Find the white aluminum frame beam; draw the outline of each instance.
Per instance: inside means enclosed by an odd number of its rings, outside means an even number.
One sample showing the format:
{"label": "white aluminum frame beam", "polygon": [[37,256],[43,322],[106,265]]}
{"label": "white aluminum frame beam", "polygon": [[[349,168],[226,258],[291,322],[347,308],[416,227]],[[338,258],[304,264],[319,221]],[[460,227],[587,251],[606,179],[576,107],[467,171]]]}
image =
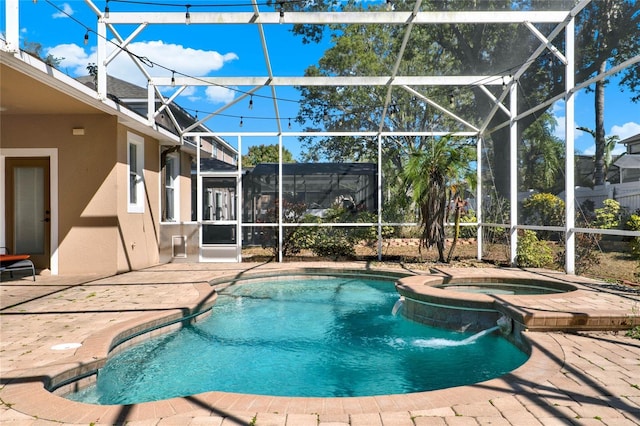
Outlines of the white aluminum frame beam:
{"label": "white aluminum frame beam", "polygon": [[405,32],[401,44],[391,75],[388,81],[387,90],[383,107],[382,114],[378,127],[378,131],[384,131],[386,117],[392,98],[393,87],[390,83],[394,80],[398,73],[408,41],[409,40],[414,23],[415,18],[419,10],[421,4],[421,0],[416,0],[413,11],[409,17],[408,22],[405,28]]}
{"label": "white aluminum frame beam", "polygon": [[566,95],[565,102],[565,177],[565,270],[566,274],[575,274],[575,179],[574,173],[575,169],[574,157],[575,139],[575,95],[574,91],[575,77],[575,22],[572,18],[566,28],[566,54],[568,62],[565,68],[565,91]]}
{"label": "white aluminum frame beam", "polygon": [[[416,13],[411,11],[395,11],[347,12],[285,12],[284,23],[289,24],[316,24],[320,25],[339,24],[381,24],[404,25],[411,21],[417,24],[505,24],[530,22],[535,23],[558,23],[567,19],[568,15],[567,11],[425,11]],[[190,25],[207,24],[280,24],[281,19],[279,11],[271,12],[195,12],[190,10]],[[108,18],[101,16],[103,22],[111,24],[137,24],[144,22],[162,24],[185,24],[186,8],[184,12],[118,12],[110,11]]]}
{"label": "white aluminum frame beam", "polygon": [[[508,76],[484,76],[480,75],[462,76],[397,76],[392,78],[388,76],[274,76],[214,77],[191,77],[175,75],[174,81],[176,86],[208,86],[212,85],[225,86],[298,86],[387,86],[444,86],[503,85],[506,79],[510,80]],[[157,86],[171,86],[171,77],[153,77],[150,82]]]}
{"label": "white aluminum frame beam", "polygon": [[[593,0],[582,0],[577,5],[572,8],[570,12],[566,15],[566,19],[558,24],[552,31],[548,37],[546,38],[547,42],[542,44],[530,55],[521,68],[517,70],[513,77],[513,81],[517,81],[542,53],[547,47],[547,43],[549,43],[559,36],[573,18]],[[481,133],[484,133],[488,126],[491,120],[498,110],[499,106],[496,104],[492,109],[484,120],[484,124],[480,127]],[[500,104],[506,97],[509,91],[507,86],[498,99]]]}

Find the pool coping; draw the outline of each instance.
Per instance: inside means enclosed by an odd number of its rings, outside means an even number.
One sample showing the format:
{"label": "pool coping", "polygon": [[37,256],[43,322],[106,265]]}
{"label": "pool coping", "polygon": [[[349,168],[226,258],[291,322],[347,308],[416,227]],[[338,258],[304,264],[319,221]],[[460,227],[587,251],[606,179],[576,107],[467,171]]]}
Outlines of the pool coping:
{"label": "pool coping", "polygon": [[124,406],[120,405],[106,406],[81,403],[65,399],[46,390],[45,385],[55,380],[62,381],[73,372],[86,372],[99,366],[103,363],[113,346],[126,333],[171,321],[178,325],[184,318],[199,312],[205,314],[216,299],[209,284],[197,283],[193,286],[198,290],[199,296],[186,311],[182,309],[142,314],[134,319],[122,322],[93,334],[73,355],[53,364],[11,372],[10,376],[0,394],[4,402],[9,401],[13,409],[37,418],[70,423],[87,423],[91,422],[117,424],[125,412],[127,421],[154,419],[196,412],[217,413],[247,413],[334,414],[374,413],[423,410],[475,402],[479,398],[488,399],[533,388],[547,378],[559,373],[564,363],[563,349],[550,333],[523,332],[532,349],[529,360],[519,368],[502,377],[475,384],[413,394],[339,398],[296,398],[209,392],[191,396]]}

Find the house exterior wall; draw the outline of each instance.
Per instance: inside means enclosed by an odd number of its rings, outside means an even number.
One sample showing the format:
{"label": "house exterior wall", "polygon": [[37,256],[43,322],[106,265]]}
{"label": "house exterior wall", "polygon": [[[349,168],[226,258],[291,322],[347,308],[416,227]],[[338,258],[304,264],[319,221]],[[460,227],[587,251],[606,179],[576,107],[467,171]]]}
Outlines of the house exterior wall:
{"label": "house exterior wall", "polygon": [[[117,162],[118,190],[116,191],[120,238],[118,238],[117,253],[117,272],[141,269],[159,263],[159,227],[160,215],[159,204],[160,155],[157,141],[131,131],[119,124],[117,134]],[[144,138],[144,185],[145,191],[144,211],[140,213],[128,213],[127,187],[129,182],[129,169],[127,161],[128,145],[128,132],[130,132]]]}
{"label": "house exterior wall", "polygon": [[[105,114],[83,114],[79,115],[14,115],[4,117],[0,131],[2,149],[13,148],[52,148],[58,150],[58,210],[57,245],[58,273],[62,275],[94,273],[108,274],[146,267],[158,263],[158,191],[157,186],[159,157],[157,140],[145,139],[145,177],[148,201],[143,214],[127,214],[126,191],[128,181],[126,128],[118,124],[116,117]],[[71,129],[80,127],[84,129],[84,135],[74,136]]]}

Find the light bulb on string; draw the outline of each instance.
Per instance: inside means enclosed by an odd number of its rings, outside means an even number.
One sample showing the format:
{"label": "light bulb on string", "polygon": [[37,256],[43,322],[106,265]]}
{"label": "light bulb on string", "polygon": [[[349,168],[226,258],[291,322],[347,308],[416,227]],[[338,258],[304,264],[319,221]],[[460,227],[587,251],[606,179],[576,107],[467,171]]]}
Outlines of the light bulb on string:
{"label": "light bulb on string", "polygon": [[240,120],[239,127],[243,127],[243,118],[241,115]]}
{"label": "light bulb on string", "polygon": [[288,129],[291,129],[292,128],[291,119],[290,117],[288,120]]}
{"label": "light bulb on string", "polygon": [[284,22],[284,16],[285,16],[283,4],[281,1],[279,4],[279,24],[285,23]]}
{"label": "light bulb on string", "polygon": [[110,12],[108,4],[109,4],[109,0],[107,0],[106,3],[104,11],[104,18],[108,19],[110,15]]}
{"label": "light bulb on string", "polygon": [[176,82],[175,81],[175,71],[172,71],[171,84],[172,87],[175,87]]}
{"label": "light bulb on string", "polygon": [[89,31],[87,31],[84,36],[84,45],[88,45],[89,39]]}
{"label": "light bulb on string", "polygon": [[188,4],[186,6],[185,23],[187,25],[191,24],[191,16],[189,10],[191,6],[192,5]]}
{"label": "light bulb on string", "polygon": [[248,108],[251,110],[252,108],[253,110],[253,96],[251,95]]}

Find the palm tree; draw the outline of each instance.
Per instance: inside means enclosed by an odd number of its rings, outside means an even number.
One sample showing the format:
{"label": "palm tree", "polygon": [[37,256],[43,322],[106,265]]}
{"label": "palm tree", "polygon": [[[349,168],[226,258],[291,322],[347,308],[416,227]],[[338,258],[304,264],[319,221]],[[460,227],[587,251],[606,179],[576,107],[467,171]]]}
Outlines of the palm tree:
{"label": "palm tree", "polygon": [[[449,256],[445,259],[445,225],[451,201],[458,207],[462,187],[468,187],[475,186],[475,172],[471,166],[475,161],[475,149],[465,141],[460,141],[450,137],[432,138],[422,149],[412,149],[404,173],[405,178],[413,190],[412,195],[413,201],[419,208],[422,232],[420,238],[420,247],[430,248],[435,245],[438,251],[438,261],[444,263],[450,260],[455,244],[453,244]],[[456,216],[459,217],[460,210],[457,208]]]}

